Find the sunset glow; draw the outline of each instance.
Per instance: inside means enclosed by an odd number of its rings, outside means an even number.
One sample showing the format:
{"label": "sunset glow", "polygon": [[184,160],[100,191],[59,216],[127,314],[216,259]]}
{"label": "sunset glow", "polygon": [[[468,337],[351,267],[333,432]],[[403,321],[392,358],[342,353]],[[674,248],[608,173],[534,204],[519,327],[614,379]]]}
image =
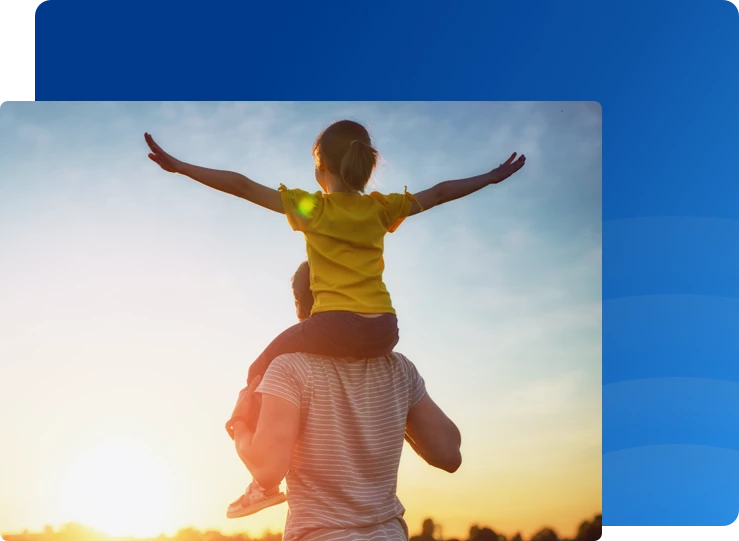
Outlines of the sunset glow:
{"label": "sunset glow", "polygon": [[65,479],[61,486],[60,500],[66,508],[65,512],[70,519],[111,535],[155,536],[161,532],[162,525],[168,522],[173,494],[165,475],[166,469],[145,445],[136,442],[111,440],[94,444],[73,463],[66,472]]}

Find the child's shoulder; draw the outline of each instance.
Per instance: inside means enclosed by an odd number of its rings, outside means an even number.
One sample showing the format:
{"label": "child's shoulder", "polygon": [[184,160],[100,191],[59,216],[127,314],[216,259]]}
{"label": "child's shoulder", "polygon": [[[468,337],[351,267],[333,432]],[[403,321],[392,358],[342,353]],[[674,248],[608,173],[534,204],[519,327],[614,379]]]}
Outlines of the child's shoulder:
{"label": "child's shoulder", "polygon": [[319,197],[324,193],[320,191],[321,190],[312,192],[298,188],[289,188],[283,184],[279,184],[278,191],[283,192],[289,194],[295,194],[313,196],[317,196]]}
{"label": "child's shoulder", "polygon": [[369,192],[368,196],[382,205],[387,206],[398,200],[403,197],[403,194],[395,193],[384,194],[376,191],[374,191],[370,193]]}

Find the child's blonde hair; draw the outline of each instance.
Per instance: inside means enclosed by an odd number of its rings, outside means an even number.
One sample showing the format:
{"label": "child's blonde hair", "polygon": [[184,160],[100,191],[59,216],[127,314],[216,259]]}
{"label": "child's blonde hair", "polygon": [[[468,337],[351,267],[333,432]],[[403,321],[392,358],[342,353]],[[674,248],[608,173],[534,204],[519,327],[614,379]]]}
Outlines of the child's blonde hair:
{"label": "child's blonde hair", "polygon": [[370,136],[365,127],[355,121],[343,120],[334,123],[319,134],[313,146],[313,153],[317,167],[326,167],[328,171],[338,176],[349,188],[363,192],[377,164],[379,154],[372,144]]}

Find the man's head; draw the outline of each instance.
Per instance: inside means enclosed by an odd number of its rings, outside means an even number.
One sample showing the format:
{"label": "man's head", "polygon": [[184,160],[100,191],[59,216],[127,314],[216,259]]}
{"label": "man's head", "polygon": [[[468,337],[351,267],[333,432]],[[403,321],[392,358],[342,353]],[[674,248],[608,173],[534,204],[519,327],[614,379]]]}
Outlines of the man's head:
{"label": "man's head", "polygon": [[304,261],[299,266],[292,278],[292,286],[297,316],[300,321],[302,321],[309,318],[313,307],[314,300],[312,292],[310,288],[310,267],[308,261]]}

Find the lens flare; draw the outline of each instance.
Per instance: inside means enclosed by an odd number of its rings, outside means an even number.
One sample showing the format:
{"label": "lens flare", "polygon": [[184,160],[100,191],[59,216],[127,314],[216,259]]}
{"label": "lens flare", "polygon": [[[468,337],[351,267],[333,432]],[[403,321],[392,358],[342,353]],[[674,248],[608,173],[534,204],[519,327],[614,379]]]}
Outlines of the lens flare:
{"label": "lens flare", "polygon": [[301,216],[305,217],[309,217],[313,210],[316,206],[316,201],[314,196],[306,196],[299,201],[297,209]]}

